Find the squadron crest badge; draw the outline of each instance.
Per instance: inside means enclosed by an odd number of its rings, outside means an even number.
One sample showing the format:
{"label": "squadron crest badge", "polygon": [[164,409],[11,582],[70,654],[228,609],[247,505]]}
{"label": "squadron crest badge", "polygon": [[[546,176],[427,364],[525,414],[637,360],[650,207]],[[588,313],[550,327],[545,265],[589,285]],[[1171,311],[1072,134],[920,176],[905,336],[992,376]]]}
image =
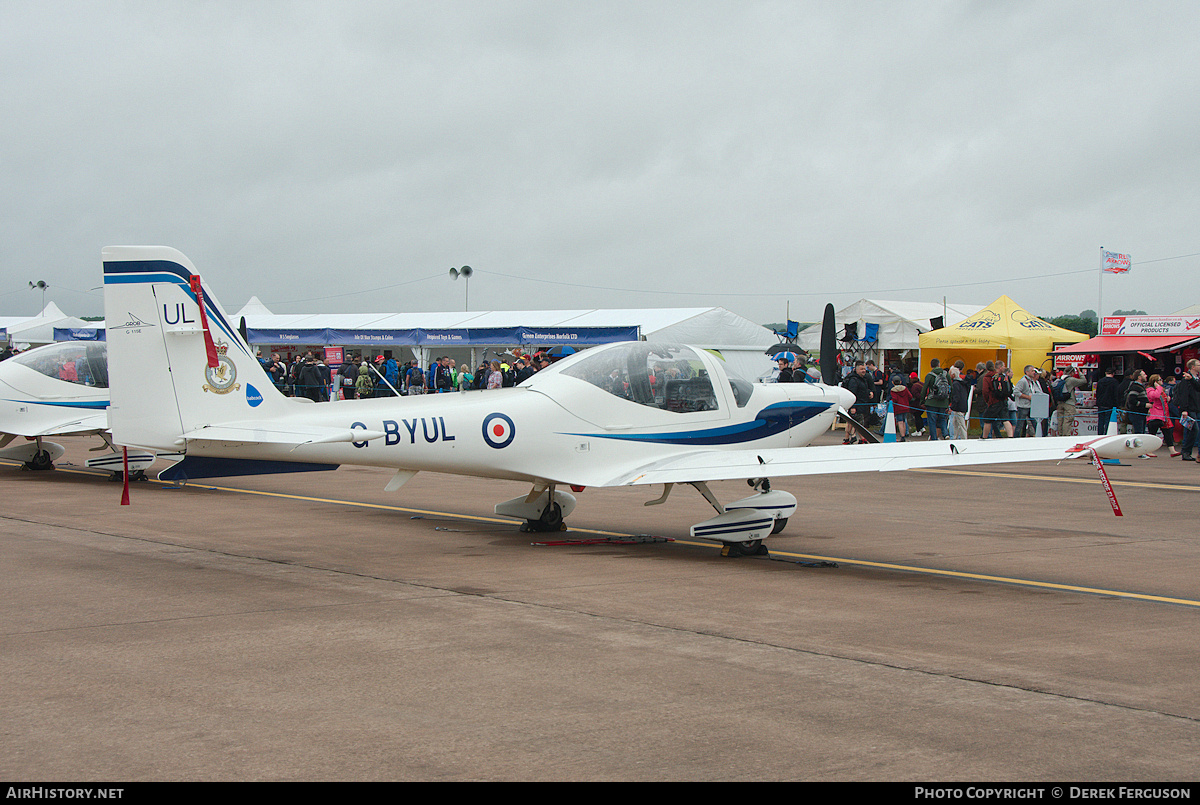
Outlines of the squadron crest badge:
{"label": "squadron crest badge", "polygon": [[217,342],[215,346],[218,356],[218,365],[214,367],[205,367],[205,378],[207,382],[203,385],[204,391],[218,394],[225,394],[240,389],[240,384],[236,383],[237,373],[235,365],[227,356],[228,344],[224,342]]}

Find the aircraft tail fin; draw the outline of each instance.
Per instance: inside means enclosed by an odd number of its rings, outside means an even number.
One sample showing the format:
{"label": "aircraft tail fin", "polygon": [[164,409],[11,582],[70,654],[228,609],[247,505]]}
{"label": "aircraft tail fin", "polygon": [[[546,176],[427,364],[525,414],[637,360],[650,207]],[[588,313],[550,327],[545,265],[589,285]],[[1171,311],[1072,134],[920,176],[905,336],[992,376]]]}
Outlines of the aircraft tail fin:
{"label": "aircraft tail fin", "polygon": [[190,260],[175,249],[158,246],[120,246],[103,248],[105,302],[111,398],[109,413],[112,432],[117,443],[157,449],[180,449],[183,434],[208,425],[231,421],[268,420],[288,410],[292,402],[279,393],[238,331],[208,288],[202,285]]}

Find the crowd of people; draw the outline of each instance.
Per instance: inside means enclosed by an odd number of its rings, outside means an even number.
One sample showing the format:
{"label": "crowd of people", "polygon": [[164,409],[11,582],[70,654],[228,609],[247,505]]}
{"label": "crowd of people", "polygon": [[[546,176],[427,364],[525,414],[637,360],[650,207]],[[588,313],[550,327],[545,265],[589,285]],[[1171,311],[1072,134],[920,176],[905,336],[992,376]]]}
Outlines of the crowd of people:
{"label": "crowd of people", "polygon": [[[880,403],[891,403],[899,442],[928,433],[928,439],[967,439],[969,419],[980,420],[982,438],[1023,437],[1048,434],[1052,426],[1048,419],[1035,420],[1030,413],[1036,393],[1049,396],[1053,428],[1057,434],[1069,435],[1078,411],[1075,391],[1095,391],[1099,434],[1107,433],[1114,418],[1121,432],[1159,434],[1171,457],[1193,462],[1200,429],[1196,415],[1200,405],[1200,360],[1191,358],[1178,379],[1170,372],[1150,374],[1139,367],[1118,378],[1112,365],[1087,377],[1079,368],[1045,370],[1026,365],[1019,378],[1001,361],[980,362],[971,370],[960,359],[946,369],[934,358],[924,379],[915,372],[905,373],[896,366],[885,374],[871,361],[858,361],[840,384],[855,395],[855,403],[848,411],[859,426],[849,425],[845,444],[865,440],[860,429],[881,426]],[[781,362],[780,382],[803,382],[808,376],[804,368],[789,365],[785,375]]]}
{"label": "crowd of people", "polygon": [[294,359],[290,364],[273,352],[269,359],[259,356],[260,363],[276,387],[285,395],[308,398],[316,402],[329,402],[331,393],[343,399],[363,399],[497,388],[517,385],[550,364],[551,360],[545,353],[501,355],[494,359],[482,361],[478,367],[458,366],[455,359],[443,355],[423,369],[415,359],[403,362],[390,355],[379,355],[372,358],[353,355],[336,367],[338,388],[333,388],[335,368],[325,363],[323,356],[310,350]]}

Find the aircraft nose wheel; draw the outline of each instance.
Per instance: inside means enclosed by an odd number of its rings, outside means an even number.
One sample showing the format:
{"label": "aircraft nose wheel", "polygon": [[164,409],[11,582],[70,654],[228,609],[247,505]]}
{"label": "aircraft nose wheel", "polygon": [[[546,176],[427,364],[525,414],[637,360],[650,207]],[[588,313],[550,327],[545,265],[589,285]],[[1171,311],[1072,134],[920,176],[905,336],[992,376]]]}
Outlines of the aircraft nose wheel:
{"label": "aircraft nose wheel", "polygon": [[556,502],[551,501],[537,520],[526,520],[521,529],[522,531],[545,532],[567,531],[563,518],[561,506]]}
{"label": "aircraft nose wheel", "polygon": [[783,531],[789,519],[785,517],[776,520],[773,526],[771,534],[778,534]]}

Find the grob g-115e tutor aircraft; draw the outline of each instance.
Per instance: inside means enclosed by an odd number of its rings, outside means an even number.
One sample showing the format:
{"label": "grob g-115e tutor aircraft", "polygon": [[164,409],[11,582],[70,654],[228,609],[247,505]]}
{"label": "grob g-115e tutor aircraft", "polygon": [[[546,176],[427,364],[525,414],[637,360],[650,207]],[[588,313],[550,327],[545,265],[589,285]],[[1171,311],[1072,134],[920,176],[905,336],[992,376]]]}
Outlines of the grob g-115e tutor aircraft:
{"label": "grob g-115e tutor aircraft", "polygon": [[[625,342],[590,348],[562,360],[513,388],[320,404],[304,403],[278,393],[248,347],[184,255],[167,247],[105,247],[103,261],[111,396],[110,423],[116,442],[157,450],[186,450],[187,457],[381,466],[397,470],[386,489],[395,491],[420,470],[530,482],[530,494],[497,504],[495,513],[526,521],[525,529],[559,530],[577,502],[565,489],[663,484],[663,494],[645,505],[664,502],[675,484],[691,484],[718,514],[691,527],[691,535],[758,551],[764,538],[781,530],[798,503],[791,493],[771,489],[769,477],[1074,458],[1094,451],[1104,457],[1133,456],[1154,449],[1154,437],[1105,437],[1081,446],[1076,438],[918,442],[807,447],[854,398],[847,390],[827,384],[754,384],[726,375],[719,359],[704,350],[676,344]],[[709,481],[746,479],[756,491],[744,499],[722,505],[707,485]]]}

